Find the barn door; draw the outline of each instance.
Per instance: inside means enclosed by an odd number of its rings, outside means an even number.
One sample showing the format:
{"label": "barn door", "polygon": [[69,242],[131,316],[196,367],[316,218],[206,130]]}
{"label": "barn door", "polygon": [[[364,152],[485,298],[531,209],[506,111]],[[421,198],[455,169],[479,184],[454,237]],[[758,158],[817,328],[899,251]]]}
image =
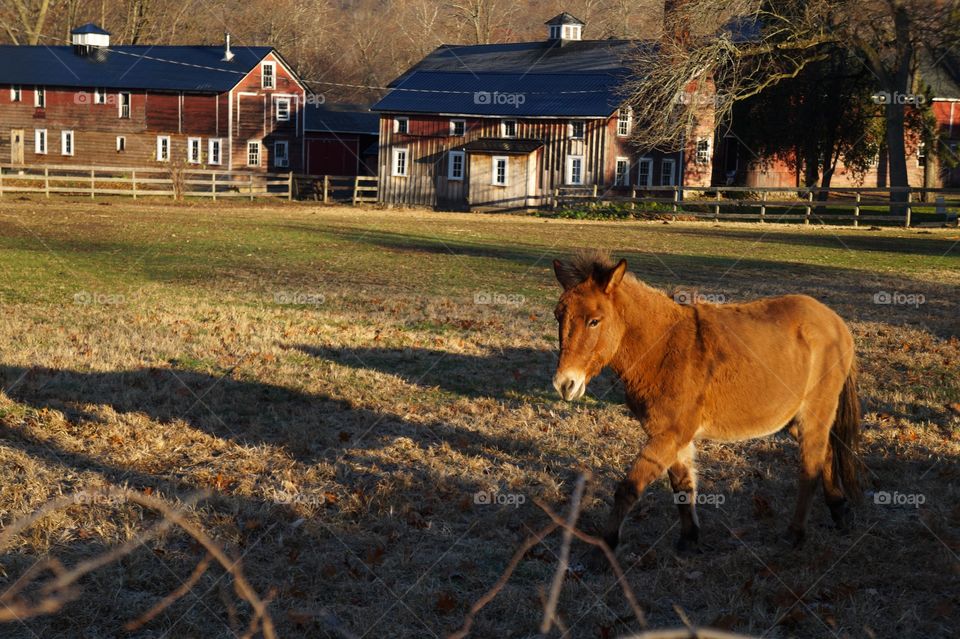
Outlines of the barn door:
{"label": "barn door", "polygon": [[23,164],[24,160],[24,134],[23,130],[11,130],[10,134],[11,138],[11,156],[10,161],[14,164]]}

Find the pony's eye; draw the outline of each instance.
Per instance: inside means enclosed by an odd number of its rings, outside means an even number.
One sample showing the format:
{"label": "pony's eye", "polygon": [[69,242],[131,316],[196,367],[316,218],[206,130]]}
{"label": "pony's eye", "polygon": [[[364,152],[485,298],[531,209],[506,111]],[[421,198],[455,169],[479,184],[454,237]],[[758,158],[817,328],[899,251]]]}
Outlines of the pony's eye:
{"label": "pony's eye", "polygon": [[598,318],[594,318],[590,320],[589,319],[588,326],[591,327],[595,327],[600,323],[600,319]]}

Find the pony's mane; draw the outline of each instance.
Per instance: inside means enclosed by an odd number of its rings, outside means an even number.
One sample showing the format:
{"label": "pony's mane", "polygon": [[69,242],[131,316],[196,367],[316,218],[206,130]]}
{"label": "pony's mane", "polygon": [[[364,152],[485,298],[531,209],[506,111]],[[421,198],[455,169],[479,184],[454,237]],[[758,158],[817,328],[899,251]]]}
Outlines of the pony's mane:
{"label": "pony's mane", "polygon": [[[571,286],[581,283],[592,277],[598,280],[617,264],[607,251],[594,248],[590,249],[578,249],[567,262],[562,262],[559,275],[562,282]],[[628,271],[624,277],[637,281],[633,274]]]}

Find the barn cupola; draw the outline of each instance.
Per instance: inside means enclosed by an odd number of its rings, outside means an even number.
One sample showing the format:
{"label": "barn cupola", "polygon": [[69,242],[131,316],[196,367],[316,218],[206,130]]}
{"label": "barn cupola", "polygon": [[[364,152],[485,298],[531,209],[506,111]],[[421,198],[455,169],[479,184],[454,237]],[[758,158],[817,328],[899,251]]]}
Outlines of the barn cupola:
{"label": "barn cupola", "polygon": [[586,23],[566,12],[563,12],[545,23],[548,28],[548,41],[555,43],[564,44],[565,42],[578,41],[582,40],[582,30]]}
{"label": "barn cupola", "polygon": [[74,51],[77,55],[88,56],[102,54],[110,47],[110,33],[93,23],[88,23],[71,31],[71,38]]}

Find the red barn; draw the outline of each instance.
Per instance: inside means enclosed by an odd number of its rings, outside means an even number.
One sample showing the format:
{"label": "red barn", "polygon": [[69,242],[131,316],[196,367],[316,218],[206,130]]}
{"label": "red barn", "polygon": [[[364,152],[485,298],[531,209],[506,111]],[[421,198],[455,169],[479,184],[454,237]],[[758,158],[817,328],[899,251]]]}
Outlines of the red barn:
{"label": "red barn", "polygon": [[228,35],[224,46],[110,46],[110,33],[90,23],[73,31],[72,46],[0,46],[0,162],[29,165],[161,166],[180,162],[202,168],[254,171],[302,171],[305,163],[304,108],[310,90],[272,47],[242,47],[232,50]]}

